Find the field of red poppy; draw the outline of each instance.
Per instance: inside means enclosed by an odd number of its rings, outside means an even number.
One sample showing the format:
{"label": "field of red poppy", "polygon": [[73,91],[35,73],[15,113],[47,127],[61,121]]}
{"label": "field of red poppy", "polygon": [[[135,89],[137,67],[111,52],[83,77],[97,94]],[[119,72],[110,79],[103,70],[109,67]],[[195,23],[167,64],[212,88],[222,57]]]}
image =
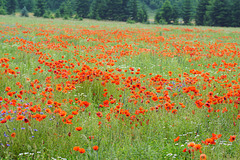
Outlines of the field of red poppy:
{"label": "field of red poppy", "polygon": [[77,21],[55,19],[55,20],[36,18],[24,18],[8,16],[1,16],[0,21],[0,120],[0,159],[164,159],[238,159],[240,155],[240,108],[240,45],[240,28],[220,28],[185,26],[169,26],[136,24],[132,25],[121,22],[106,22],[89,20]]}

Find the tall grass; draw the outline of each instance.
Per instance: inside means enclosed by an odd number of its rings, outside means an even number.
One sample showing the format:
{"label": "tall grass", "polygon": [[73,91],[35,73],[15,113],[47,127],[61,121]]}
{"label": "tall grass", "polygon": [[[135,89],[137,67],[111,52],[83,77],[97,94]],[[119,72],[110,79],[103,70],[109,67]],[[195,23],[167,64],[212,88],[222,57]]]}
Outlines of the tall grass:
{"label": "tall grass", "polygon": [[[237,107],[239,103],[239,33],[237,28],[225,28],[182,26],[167,26],[136,24],[132,25],[121,22],[95,21],[91,20],[75,21],[69,20],[14,17],[10,16],[2,16],[0,30],[2,35],[0,39],[1,43],[0,58],[7,58],[8,62],[0,61],[0,98],[0,121],[4,120],[7,116],[11,116],[6,123],[0,123],[0,157],[4,159],[60,159],[64,158],[73,159],[200,159],[200,154],[206,154],[208,159],[239,159],[239,111]],[[223,135],[215,140],[216,144],[205,145],[203,141],[212,137],[212,133]],[[190,142],[201,145],[201,152],[195,148],[187,147]],[[84,148],[86,152],[82,154],[72,149],[76,146]],[[196,106],[196,101],[201,99],[204,104],[201,109]],[[236,141],[230,142],[229,137],[236,134]],[[22,121],[15,120],[20,115],[26,116]],[[165,108],[168,103],[173,107],[169,110]],[[186,93],[186,87],[195,88]],[[76,127],[82,127],[82,131],[76,131]],[[93,150],[93,146],[99,146],[99,150]],[[12,96],[8,96],[8,92],[14,92]],[[152,100],[155,95],[158,99],[157,101]],[[37,119],[45,114],[46,118]],[[7,92],[6,88],[10,86],[11,90]],[[21,98],[16,95],[23,93]],[[179,136],[179,141],[173,142]],[[10,135],[16,133],[15,138]],[[13,74],[9,69],[16,71]],[[66,124],[67,120],[72,124]],[[186,148],[188,152],[182,152]],[[194,73],[196,70],[201,73]]]}

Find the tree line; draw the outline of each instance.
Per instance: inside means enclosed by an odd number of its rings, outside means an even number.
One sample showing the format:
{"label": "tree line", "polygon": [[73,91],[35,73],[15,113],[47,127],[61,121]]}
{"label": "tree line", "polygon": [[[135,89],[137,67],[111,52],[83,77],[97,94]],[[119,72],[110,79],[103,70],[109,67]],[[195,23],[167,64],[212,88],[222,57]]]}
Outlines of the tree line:
{"label": "tree line", "polygon": [[121,21],[144,22],[148,22],[148,16],[146,8],[151,9],[157,9],[155,17],[155,23],[166,24],[192,24],[210,26],[225,26],[240,27],[240,0],[0,0],[0,14],[12,14],[21,9],[22,16],[27,16],[28,12],[33,12],[35,17],[55,18],[53,17],[67,19],[73,17],[77,19],[88,18],[100,20],[114,20]]}
{"label": "tree line", "polygon": [[42,17],[49,18],[54,17],[58,18],[62,17],[66,19],[74,17],[75,19],[90,18],[100,20],[109,20],[126,21],[143,22],[147,22],[148,18],[147,12],[144,6],[136,0],[0,0],[0,14],[14,14],[17,10],[22,9],[22,12],[26,13],[28,11],[33,12],[35,17]]}
{"label": "tree line", "polygon": [[178,23],[179,18],[182,18],[184,24],[190,24],[194,21],[196,25],[209,26],[217,26],[236,27],[240,27],[240,0],[199,0],[199,1],[196,6],[192,3],[195,1],[189,0],[183,0],[182,5],[182,6],[177,4],[179,3],[174,3],[169,0],[166,0],[163,4],[159,11],[157,13],[155,17],[155,22],[160,23],[167,23],[165,24]]}

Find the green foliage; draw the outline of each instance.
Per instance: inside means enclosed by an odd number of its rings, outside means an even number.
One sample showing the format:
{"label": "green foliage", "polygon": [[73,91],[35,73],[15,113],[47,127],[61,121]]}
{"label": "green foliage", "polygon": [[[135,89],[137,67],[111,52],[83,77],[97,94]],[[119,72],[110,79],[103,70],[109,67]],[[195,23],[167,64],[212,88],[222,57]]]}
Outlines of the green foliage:
{"label": "green foliage", "polygon": [[0,10],[0,15],[6,15],[6,11],[1,5]]}
{"label": "green foliage", "polygon": [[55,18],[60,18],[61,16],[60,11],[58,9],[55,14]]}
{"label": "green foliage", "polygon": [[6,0],[0,0],[0,7],[6,8]]}
{"label": "green foliage", "polygon": [[59,9],[60,15],[62,17],[72,17],[73,13],[72,6],[71,5],[71,1],[70,0],[66,0],[66,1],[62,3]]}
{"label": "green foliage", "polygon": [[89,16],[90,18],[99,20],[103,19],[107,19],[108,18],[107,14],[107,10],[108,8],[107,4],[105,0],[94,0],[91,5]]}
{"label": "green foliage", "polygon": [[201,0],[198,5],[196,13],[195,20],[197,25],[206,25],[206,15],[207,7],[209,4],[209,0]]}
{"label": "green foliage", "polygon": [[21,16],[25,17],[29,17],[27,8],[24,6],[24,7],[21,11]]}
{"label": "green foliage", "polygon": [[55,16],[53,15],[50,16],[51,19],[55,19]]}
{"label": "green foliage", "polygon": [[148,21],[148,17],[147,12],[144,6],[141,7],[143,8],[138,9],[137,20],[139,22],[143,23]]}
{"label": "green foliage", "polygon": [[[156,23],[163,22],[169,24],[169,23],[178,24],[178,18],[183,19],[184,24],[189,24],[193,17],[196,21],[196,25],[225,26],[232,26],[236,27],[240,26],[240,1],[238,0],[113,0],[44,0],[8,0],[6,4],[6,0],[0,0],[0,15],[10,14],[14,14],[17,8],[18,9],[22,10],[25,5],[29,12],[34,12],[34,16],[41,17],[45,14],[45,18],[49,16],[44,13],[49,9],[51,12],[55,12],[54,17],[58,18],[67,16],[69,18],[76,14],[80,17],[85,18],[90,18],[100,20],[109,20],[126,21],[130,18],[136,22],[144,23],[148,21],[148,13],[150,13],[150,18],[155,14],[154,18]],[[158,10],[156,13],[156,8]]]}
{"label": "green foliage", "polygon": [[4,0],[0,0],[0,15],[6,15],[7,14],[6,9],[6,1]]}
{"label": "green foliage", "polygon": [[129,18],[126,22],[129,24],[134,24],[137,23],[133,20]]}
{"label": "green foliage", "polygon": [[36,7],[34,11],[34,16],[38,17],[42,17],[45,13],[47,8],[47,5],[46,0],[37,0]]}
{"label": "green foliage", "polygon": [[43,18],[51,18],[51,12],[49,10],[45,12],[43,16]]}
{"label": "green foliage", "polygon": [[5,6],[6,2],[5,0],[0,0],[0,15],[6,15],[6,4]]}
{"label": "green foliage", "polygon": [[109,20],[116,20],[121,21],[122,17],[121,19],[122,13],[121,15],[122,4],[122,0],[115,0],[113,1],[108,1],[107,4],[108,8],[107,12],[107,16]]}
{"label": "green foliage", "polygon": [[6,5],[7,7],[7,13],[10,14],[14,14],[16,10],[17,6],[17,1],[15,0],[8,0]]}
{"label": "green foliage", "polygon": [[167,22],[163,19],[159,19],[158,23],[157,21],[158,24],[167,25],[169,23]]}
{"label": "green foliage", "polygon": [[212,0],[210,4],[207,11],[207,24],[213,26],[230,26],[231,24],[231,16],[230,5],[228,0]]}
{"label": "green foliage", "polygon": [[183,18],[184,24],[189,24],[192,16],[192,7],[191,0],[184,0],[183,7]]}
{"label": "green foliage", "polygon": [[25,5],[25,7],[29,10],[28,11],[32,12],[34,8],[35,2],[34,0],[18,0],[18,7],[19,9],[23,9]]}
{"label": "green foliage", "polygon": [[78,16],[81,17],[86,18],[88,16],[89,12],[89,0],[76,0],[76,11]]}
{"label": "green foliage", "polygon": [[66,20],[70,19],[69,18],[68,15],[64,15],[63,19]]}
{"label": "green foliage", "polygon": [[66,1],[64,0],[47,0],[47,4],[49,8],[51,11],[55,11],[60,8],[60,5]]}
{"label": "green foliage", "polygon": [[169,25],[172,18],[173,10],[172,12],[172,7],[169,0],[166,0],[161,9],[161,13],[160,14],[162,19],[164,19]]}
{"label": "green foliage", "polygon": [[178,20],[177,22],[178,18],[182,17],[181,16],[181,11],[177,3],[174,3],[173,7],[172,8],[172,19],[174,22],[174,24],[177,24]]}
{"label": "green foliage", "polygon": [[161,18],[161,14],[160,9],[156,14],[154,18],[155,23],[159,23],[159,21]]}
{"label": "green foliage", "polygon": [[232,8],[232,16],[233,14],[232,19],[232,26],[236,27],[240,27],[240,1],[239,0],[235,0],[233,3]]}
{"label": "green foliage", "polygon": [[135,0],[129,0],[129,14],[132,20],[138,21],[137,20],[138,6],[137,1]]}
{"label": "green foliage", "polygon": [[161,9],[159,10],[155,16],[155,22],[158,23],[164,24],[165,23],[169,24],[173,22],[173,23],[177,24],[177,19],[180,18],[180,10],[176,3],[172,6],[169,0],[166,0],[164,4],[163,4]]}

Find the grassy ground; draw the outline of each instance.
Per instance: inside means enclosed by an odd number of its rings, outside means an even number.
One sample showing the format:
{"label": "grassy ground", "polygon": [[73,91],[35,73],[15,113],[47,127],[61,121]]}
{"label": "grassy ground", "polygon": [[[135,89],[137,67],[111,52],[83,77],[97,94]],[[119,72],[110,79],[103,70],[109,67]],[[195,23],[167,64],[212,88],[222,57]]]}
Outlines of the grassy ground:
{"label": "grassy ground", "polygon": [[55,19],[27,18],[8,16],[0,16],[1,45],[0,52],[0,123],[0,159],[131,159],[206,159],[236,159],[240,156],[239,141],[240,117],[238,108],[240,101],[240,79],[239,70],[240,56],[239,43],[240,35],[239,28],[225,28],[182,26],[169,26],[137,24],[132,25],[121,22],[116,22],[87,20],[79,21]]}

